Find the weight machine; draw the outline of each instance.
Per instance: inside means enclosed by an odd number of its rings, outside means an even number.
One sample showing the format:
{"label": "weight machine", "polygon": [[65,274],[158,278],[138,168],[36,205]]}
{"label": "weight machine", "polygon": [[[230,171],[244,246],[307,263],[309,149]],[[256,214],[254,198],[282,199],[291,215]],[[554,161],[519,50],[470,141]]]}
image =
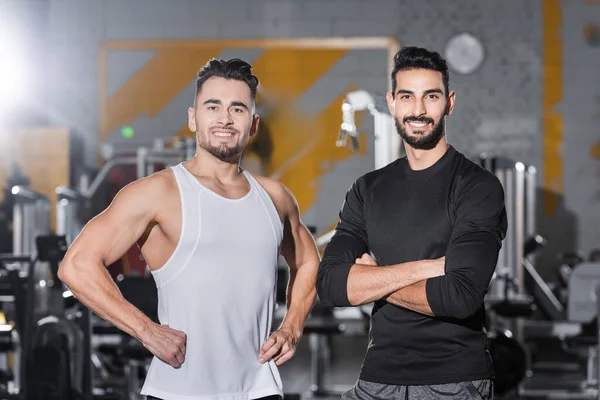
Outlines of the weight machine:
{"label": "weight machine", "polygon": [[[533,371],[530,381],[519,386],[518,395],[525,399],[543,398],[562,399],[581,399],[600,400],[600,358],[599,354],[600,332],[599,328],[600,324],[600,262],[595,262],[584,262],[574,269],[568,281],[569,295],[565,311],[564,319],[559,321],[531,321],[531,325],[526,334],[530,339],[554,337],[561,341],[564,349],[573,354],[584,364],[584,376],[580,379],[563,382],[556,380],[556,375],[551,374],[548,381],[543,380],[544,376],[542,372]],[[536,375],[541,384],[535,381]]]}
{"label": "weight machine", "polygon": [[[536,168],[523,163],[482,153],[479,159],[479,164],[496,175],[504,187],[508,226],[507,233],[499,255],[498,264],[485,302],[490,312],[490,330],[495,333],[506,334],[513,339],[513,353],[503,355],[512,359],[494,363],[501,366],[509,365],[511,370],[496,372],[498,384],[505,378],[512,380],[519,395],[525,398],[586,399],[600,399],[598,385],[600,374],[600,362],[598,354],[598,341],[600,333],[596,324],[600,319],[600,303],[595,299],[600,287],[600,263],[581,264],[582,270],[575,268],[568,279],[569,294],[567,309],[536,270],[534,258],[536,251],[545,246],[545,239],[536,233]],[[528,342],[548,338],[560,339],[563,345],[585,362],[585,378],[575,387],[532,388],[525,375],[535,377],[537,373],[533,367],[529,353],[523,351]],[[528,319],[537,309],[546,319]]]}

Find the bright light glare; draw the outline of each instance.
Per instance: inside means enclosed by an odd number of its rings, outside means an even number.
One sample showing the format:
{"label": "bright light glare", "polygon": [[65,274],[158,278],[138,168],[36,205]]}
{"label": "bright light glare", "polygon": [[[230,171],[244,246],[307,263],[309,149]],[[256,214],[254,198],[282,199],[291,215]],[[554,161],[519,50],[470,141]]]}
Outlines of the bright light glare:
{"label": "bright light glare", "polygon": [[4,32],[0,31],[0,67],[0,117],[15,109],[22,100],[25,93],[25,73],[24,62],[15,42],[11,40]]}

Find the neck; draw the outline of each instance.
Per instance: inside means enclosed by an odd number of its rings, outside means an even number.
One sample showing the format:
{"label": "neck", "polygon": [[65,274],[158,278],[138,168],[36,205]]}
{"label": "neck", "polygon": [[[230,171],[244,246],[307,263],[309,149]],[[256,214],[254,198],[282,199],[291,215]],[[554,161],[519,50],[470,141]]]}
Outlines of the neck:
{"label": "neck", "polygon": [[226,181],[235,179],[242,171],[240,164],[241,157],[239,156],[229,160],[220,160],[201,148],[198,148],[196,154],[185,164],[193,175],[214,178],[220,181]]}
{"label": "neck", "polygon": [[434,148],[430,149],[417,149],[412,147],[405,142],[404,144],[409,165],[412,170],[422,170],[430,167],[436,163],[446,152],[448,148],[448,144],[444,135],[442,137]]}

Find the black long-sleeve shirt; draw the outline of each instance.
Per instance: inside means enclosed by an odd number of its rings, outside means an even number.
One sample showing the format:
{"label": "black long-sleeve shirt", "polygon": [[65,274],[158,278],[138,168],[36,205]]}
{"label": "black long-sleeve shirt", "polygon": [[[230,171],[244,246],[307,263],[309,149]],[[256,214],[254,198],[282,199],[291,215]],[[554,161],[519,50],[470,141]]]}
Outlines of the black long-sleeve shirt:
{"label": "black long-sleeve shirt", "polygon": [[327,305],[350,306],[347,293],[347,279],[354,261],[364,253],[372,252],[379,265],[390,265],[445,256],[445,275],[426,280],[426,297],[434,316],[428,316],[380,300],[375,302],[371,318],[370,342],[359,379],[386,384],[409,385],[440,384],[488,378],[494,376],[484,328],[485,312],[483,300],[493,274],[507,226],[503,188],[495,175],[472,162],[451,146],[433,166],[423,170],[412,170],[405,157],[357,179],[347,193],[335,234],[326,249],[319,269],[317,287],[320,300]]}

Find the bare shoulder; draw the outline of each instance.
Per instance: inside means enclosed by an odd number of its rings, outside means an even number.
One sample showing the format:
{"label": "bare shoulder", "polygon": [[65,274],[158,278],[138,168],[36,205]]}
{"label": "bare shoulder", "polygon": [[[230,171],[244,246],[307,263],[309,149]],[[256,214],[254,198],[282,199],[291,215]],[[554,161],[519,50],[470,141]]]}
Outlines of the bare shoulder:
{"label": "bare shoulder", "polygon": [[[123,187],[117,194],[110,208],[121,205],[128,206],[134,206],[140,210],[144,209],[153,208],[177,193],[176,189],[177,185],[172,171],[168,170],[165,170],[154,173],[153,175],[139,179]],[[152,199],[152,201],[147,200]]]}
{"label": "bare shoulder", "polygon": [[151,175],[137,180],[124,186],[119,193],[133,196],[142,195],[152,195],[154,196],[163,194],[168,190],[176,187],[176,183],[172,172],[168,170],[162,170]]}
{"label": "bare shoulder", "polygon": [[268,191],[270,195],[278,197],[283,197],[290,196],[291,192],[280,182],[276,180],[267,177],[261,176],[254,176],[256,180],[260,183],[263,188]]}
{"label": "bare shoulder", "polygon": [[173,171],[169,168],[156,172],[149,177],[145,178],[148,182],[149,186],[151,186],[151,190],[162,190],[177,189],[177,185]]}
{"label": "bare shoulder", "polygon": [[279,212],[288,215],[295,212],[297,209],[297,202],[292,192],[282,183],[273,179],[261,176],[254,176],[258,182],[269,194]]}

